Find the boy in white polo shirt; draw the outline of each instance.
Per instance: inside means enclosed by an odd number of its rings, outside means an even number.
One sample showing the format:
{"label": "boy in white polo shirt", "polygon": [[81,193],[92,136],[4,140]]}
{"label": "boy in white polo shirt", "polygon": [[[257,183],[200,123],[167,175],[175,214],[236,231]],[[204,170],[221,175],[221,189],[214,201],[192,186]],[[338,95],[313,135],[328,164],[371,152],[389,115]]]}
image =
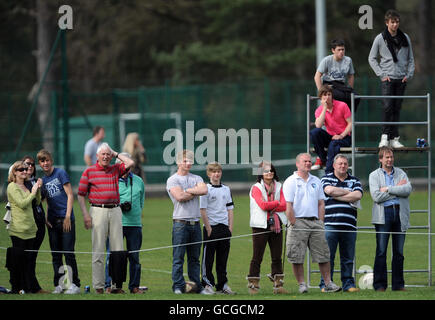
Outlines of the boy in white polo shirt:
{"label": "boy in white polo shirt", "polygon": [[310,174],[312,163],[310,154],[302,153],[296,157],[296,164],[297,170],[294,174],[287,178],[283,185],[283,193],[287,204],[286,215],[290,225],[290,231],[287,237],[287,253],[288,261],[292,263],[292,268],[299,286],[299,292],[304,293],[308,291],[308,288],[304,281],[304,260],[307,247],[309,248],[312,256],[313,263],[318,263],[320,272],[325,281],[325,286],[323,292],[336,292],[342,289],[332,282],[330,276],[330,254],[328,245],[325,236],[323,220],[324,220],[325,206],[324,201],[325,197],[320,179]]}
{"label": "boy in white polo shirt", "polygon": [[[207,175],[211,182],[207,184],[208,190],[208,194],[200,197],[200,211],[204,226],[203,231],[203,238],[204,240],[202,262],[202,284],[209,293],[214,293],[214,285],[218,293],[229,294],[234,294],[227,282],[227,263],[230,247],[230,238],[232,234],[233,224],[233,210],[234,206],[229,186],[221,184],[222,170],[221,164],[216,163],[211,163],[207,165]],[[215,281],[212,271],[215,255],[216,261],[217,285]]]}

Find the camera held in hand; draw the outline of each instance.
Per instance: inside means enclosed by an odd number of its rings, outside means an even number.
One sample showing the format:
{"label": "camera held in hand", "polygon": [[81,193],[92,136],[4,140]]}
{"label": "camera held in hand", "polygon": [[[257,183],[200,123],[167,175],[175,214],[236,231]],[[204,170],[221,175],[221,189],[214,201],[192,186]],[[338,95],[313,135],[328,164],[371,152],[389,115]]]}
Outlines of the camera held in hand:
{"label": "camera held in hand", "polygon": [[126,202],[121,203],[120,205],[121,209],[123,212],[127,212],[131,210],[131,202],[126,201]]}

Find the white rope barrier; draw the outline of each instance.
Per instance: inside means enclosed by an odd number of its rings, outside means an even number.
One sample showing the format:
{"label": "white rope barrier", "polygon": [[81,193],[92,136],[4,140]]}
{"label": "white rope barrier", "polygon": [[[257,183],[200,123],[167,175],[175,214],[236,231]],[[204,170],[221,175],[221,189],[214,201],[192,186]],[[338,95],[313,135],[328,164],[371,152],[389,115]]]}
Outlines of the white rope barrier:
{"label": "white rope barrier", "polygon": [[[144,249],[128,251],[128,253],[148,252],[152,251],[175,248],[177,247],[195,245],[219,241],[235,239],[259,235],[268,233],[272,233],[274,231],[266,230],[268,231],[246,234],[238,235],[234,236],[193,242],[174,245],[170,245]],[[416,235],[433,236],[435,233],[413,232],[380,232],[374,231],[352,230],[337,230],[315,229],[292,229],[289,227],[283,227],[282,233],[284,229],[288,229],[288,231],[298,231],[321,232],[337,232],[350,233],[373,234],[389,234],[393,235],[395,234]],[[108,252],[77,251],[63,251],[41,250],[31,250],[27,249],[26,252],[52,253],[71,254],[111,254]],[[7,250],[7,247],[0,247],[0,250]]]}

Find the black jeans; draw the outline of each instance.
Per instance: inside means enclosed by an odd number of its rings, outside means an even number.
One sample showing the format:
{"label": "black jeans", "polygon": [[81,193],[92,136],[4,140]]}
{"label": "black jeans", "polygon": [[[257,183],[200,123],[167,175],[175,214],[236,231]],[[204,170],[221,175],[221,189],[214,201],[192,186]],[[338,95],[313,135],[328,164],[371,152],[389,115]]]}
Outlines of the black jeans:
{"label": "black jeans", "polygon": [[39,249],[44,239],[46,230],[45,229],[46,226],[45,221],[45,216],[41,219],[34,219],[37,225],[37,229],[36,238],[34,238],[32,249],[33,251],[29,252],[29,261],[32,274],[31,277],[30,292],[35,293],[42,289],[37,279],[36,274],[36,262]]}
{"label": "black jeans", "polygon": [[23,261],[25,265],[21,266],[19,273],[15,272],[11,273],[11,277],[10,281],[12,285],[12,293],[18,293],[22,288],[27,293],[31,291],[33,280],[35,273],[34,269],[32,273],[32,268],[30,251],[25,250],[33,250],[34,242],[35,238],[27,239],[22,239],[15,236],[11,236],[12,247],[19,248],[24,250],[24,257]]}
{"label": "black jeans", "polygon": [[[387,99],[383,99],[383,105],[384,111],[383,118],[383,122],[400,122],[400,112],[403,99]],[[405,91],[406,86],[406,82],[404,82],[400,79],[392,79],[389,81],[384,81],[381,83],[382,95],[387,96],[403,96]],[[399,131],[397,125],[384,125],[382,130],[382,134],[387,134],[389,140],[394,138],[399,137]]]}
{"label": "black jeans", "polygon": [[[63,231],[63,218],[54,218],[49,220],[53,227],[48,228],[50,247],[52,251],[52,260],[54,272],[54,287],[60,285],[59,281],[65,274],[65,270],[63,270],[63,266],[62,255],[64,255],[66,264],[70,269],[68,274],[72,277],[71,282],[80,288],[80,280],[78,276],[78,270],[74,252],[75,240],[75,222],[71,220],[71,230],[68,232]],[[57,251],[70,251],[67,253],[61,253]]]}
{"label": "black jeans", "polygon": [[217,291],[222,290],[224,285],[228,282],[227,275],[227,264],[230,248],[230,241],[231,233],[225,224],[218,224],[212,227],[212,231],[209,238],[205,226],[203,229],[203,237],[204,241],[228,238],[228,239],[206,242],[203,245],[202,268],[202,282],[203,286],[209,285],[213,287],[215,284],[215,279],[212,272],[215,254],[216,256],[216,268],[217,280],[216,289]]}

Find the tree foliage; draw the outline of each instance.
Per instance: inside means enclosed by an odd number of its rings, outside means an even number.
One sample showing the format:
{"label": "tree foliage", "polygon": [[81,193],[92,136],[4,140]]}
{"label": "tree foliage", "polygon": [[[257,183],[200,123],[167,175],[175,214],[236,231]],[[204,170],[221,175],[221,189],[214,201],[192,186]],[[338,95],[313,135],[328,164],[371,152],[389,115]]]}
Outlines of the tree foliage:
{"label": "tree foliage", "polygon": [[[132,0],[101,0],[97,1],[69,0],[68,4],[74,9],[74,29],[67,32],[68,69],[71,86],[76,89],[90,91],[118,87],[161,84],[168,80],[174,83],[218,82],[249,78],[312,78],[316,67],[315,0],[309,0]],[[383,15],[388,8],[397,8],[403,15],[401,28],[411,36],[415,50],[418,72],[434,73],[428,57],[432,49],[433,35],[427,27],[427,21],[431,21],[435,7],[427,0],[390,0],[386,1],[368,0],[327,0],[326,4],[327,14],[327,41],[340,37],[346,41],[347,54],[352,57],[358,75],[374,75],[367,63],[367,58],[373,38],[384,28]],[[0,64],[2,71],[0,78],[3,89],[18,88],[28,91],[36,80],[34,52],[38,49],[35,37],[35,1],[23,1],[5,0],[0,3],[0,40]],[[358,26],[358,7],[368,3],[373,9],[374,30],[361,30]],[[50,0],[49,10],[53,20],[53,34],[57,31],[58,8],[62,3],[56,0]],[[419,64],[419,56],[425,61],[424,67]],[[426,24],[418,22],[421,17],[425,17]]]}

